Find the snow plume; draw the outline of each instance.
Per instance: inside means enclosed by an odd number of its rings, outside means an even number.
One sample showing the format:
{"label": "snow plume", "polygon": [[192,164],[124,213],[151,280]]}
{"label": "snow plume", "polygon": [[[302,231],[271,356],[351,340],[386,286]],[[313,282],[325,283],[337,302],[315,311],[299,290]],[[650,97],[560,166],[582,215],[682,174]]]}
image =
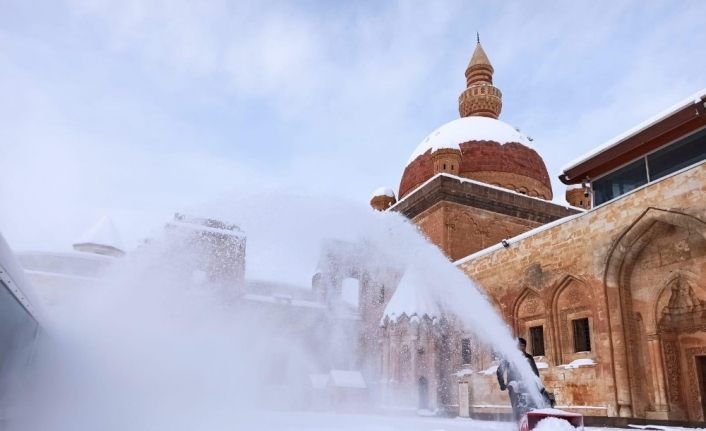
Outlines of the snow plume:
{"label": "snow plume", "polygon": [[[357,338],[348,337],[344,343],[305,343],[297,331],[301,316],[241,305],[242,286],[189,276],[189,263],[197,258],[173,236],[165,235],[149,241],[128,257],[128,263],[115,270],[108,283],[47,310],[46,324],[25,384],[15,393],[10,424],[10,430],[78,431],[99,429],[104,431],[145,430],[227,430],[244,426],[262,430],[260,409],[303,409],[311,385],[310,376],[328,373],[334,368],[322,358],[331,355],[355,358]],[[200,209],[206,215],[239,224],[247,236],[247,277],[275,279],[309,287],[303,281],[315,273],[321,245],[332,238],[364,245],[373,254],[354,257],[367,264],[382,260],[387,265],[420,273],[416,287],[442,311],[453,313],[483,341],[531,374],[529,367],[516,348],[509,328],[471,281],[418,232],[417,228],[397,213],[381,213],[340,202],[297,197],[261,195],[246,202],[230,197]],[[326,351],[332,345],[336,352]]]}

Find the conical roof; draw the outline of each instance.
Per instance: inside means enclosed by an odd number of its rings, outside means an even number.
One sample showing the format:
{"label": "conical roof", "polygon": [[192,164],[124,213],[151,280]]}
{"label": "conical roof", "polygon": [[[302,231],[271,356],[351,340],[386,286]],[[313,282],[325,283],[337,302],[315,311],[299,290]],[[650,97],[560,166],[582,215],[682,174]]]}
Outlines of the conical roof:
{"label": "conical roof", "polygon": [[83,245],[87,244],[107,247],[123,251],[123,243],[116,227],[112,220],[107,216],[103,216],[81,235],[74,244],[74,249],[78,245]]}
{"label": "conical roof", "polygon": [[410,267],[403,276],[392,297],[385,308],[382,319],[387,319],[395,321],[405,315],[410,318],[416,316],[420,318],[426,316],[431,319],[438,318],[441,316],[441,311],[437,300],[434,296],[432,291],[433,285],[421,272]]}
{"label": "conical roof", "polygon": [[492,66],[480,42],[478,42],[476,46],[468,67],[471,67],[477,65],[483,65]]}

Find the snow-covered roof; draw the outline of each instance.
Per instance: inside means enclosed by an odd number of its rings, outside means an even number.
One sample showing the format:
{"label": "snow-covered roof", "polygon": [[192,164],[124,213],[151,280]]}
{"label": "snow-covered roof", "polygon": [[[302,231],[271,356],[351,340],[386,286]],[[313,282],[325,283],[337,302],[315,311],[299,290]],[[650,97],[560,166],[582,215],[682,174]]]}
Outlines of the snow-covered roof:
{"label": "snow-covered roof", "polygon": [[345,388],[366,389],[367,385],[360,371],[332,370],[330,372],[331,383],[334,387]]}
{"label": "snow-covered roof", "polygon": [[123,251],[123,243],[116,227],[111,219],[107,216],[103,216],[79,237],[75,242],[75,244],[93,244],[112,247]]}
{"label": "snow-covered roof", "polygon": [[433,284],[425,278],[423,273],[413,268],[408,268],[401,280],[395,292],[385,308],[383,315],[382,320],[388,319],[394,321],[405,315],[411,318],[415,316],[420,317],[426,316],[432,319],[440,317],[441,313],[438,303],[431,295],[431,291]]}
{"label": "snow-covered roof", "polygon": [[578,158],[566,164],[562,169],[564,173],[607,150],[614,147],[623,141],[639,133],[667,117],[688,106],[699,103],[706,103],[701,99],[706,97],[706,87],[696,92],[672,106],[623,133],[617,136]]}
{"label": "snow-covered roof", "polygon": [[383,187],[379,187],[379,188],[375,190],[372,196],[372,198],[374,198],[380,196],[385,196],[393,198],[395,198],[395,194],[393,190],[391,188]]}
{"label": "snow-covered roof", "polygon": [[459,144],[475,140],[479,141],[484,140],[497,142],[501,144],[512,143],[518,143],[531,148],[530,139],[518,130],[505,122],[492,118],[476,116],[470,116],[457,119],[443,125],[427,136],[417,147],[406,164],[409,164],[429,150],[433,151],[444,148],[459,149]]}

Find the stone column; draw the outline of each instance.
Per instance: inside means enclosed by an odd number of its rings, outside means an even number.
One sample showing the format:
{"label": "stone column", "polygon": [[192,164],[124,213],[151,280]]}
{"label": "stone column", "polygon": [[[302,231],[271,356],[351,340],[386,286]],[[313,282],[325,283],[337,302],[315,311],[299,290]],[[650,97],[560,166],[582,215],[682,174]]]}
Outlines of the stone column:
{"label": "stone column", "polygon": [[660,343],[657,334],[652,334],[647,336],[648,342],[647,341],[651,362],[653,365],[652,375],[655,399],[654,411],[668,411],[667,403],[668,405],[665,387],[664,367],[662,359]]}

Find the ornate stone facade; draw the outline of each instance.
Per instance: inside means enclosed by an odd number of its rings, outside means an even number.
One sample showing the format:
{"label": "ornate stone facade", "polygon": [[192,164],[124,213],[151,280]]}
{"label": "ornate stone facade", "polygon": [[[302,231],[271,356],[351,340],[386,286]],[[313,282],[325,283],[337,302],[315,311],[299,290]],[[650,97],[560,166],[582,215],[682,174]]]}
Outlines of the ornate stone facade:
{"label": "ornate stone facade", "polygon": [[[556,395],[558,407],[593,416],[699,421],[706,419],[706,200],[706,161],[666,176],[590,210],[592,187],[588,176],[561,176],[573,180],[566,195],[571,208],[547,202],[552,196],[544,161],[525,143],[495,140],[467,133],[457,145],[462,155],[458,175],[438,168],[431,156],[433,148],[451,148],[447,127],[457,132],[462,125],[451,123],[432,133],[419,147],[405,170],[400,186],[400,200],[388,210],[402,213],[420,227],[421,231],[467,274],[486,295],[517,336],[527,338],[534,349],[544,385]],[[494,370],[497,363],[492,350],[477,343],[470,334],[454,323],[454,316],[438,316],[445,326],[408,321],[389,323],[380,334],[383,351],[383,380],[405,375],[407,403],[425,406],[418,393],[423,376],[425,388],[435,388],[436,409],[456,410],[464,416],[510,412],[506,394],[498,390]],[[492,85],[492,67],[479,44],[466,74],[468,87],[459,99],[461,116],[497,118],[501,110],[500,94]],[[641,145],[648,151],[700,130],[705,117],[701,109],[688,106],[646,127],[639,135],[648,137]],[[616,154],[624,164],[628,156],[642,151],[633,141],[626,152],[616,146],[581,164],[594,177],[601,166],[614,167],[606,154]],[[420,362],[397,355],[398,344],[409,346],[423,338],[426,352],[436,351],[435,359]],[[449,381],[459,383],[453,390]]]}
{"label": "ornate stone facade", "polygon": [[[706,190],[706,165],[700,165],[552,228],[539,232],[507,249],[498,250],[459,265],[479,286],[502,304],[516,304],[515,308],[503,308],[506,320],[514,323],[517,336],[529,337],[528,326],[543,326],[547,368],[541,370],[543,381],[557,396],[557,404],[598,415],[703,421],[702,399],[706,395],[701,388],[703,371],[698,358],[706,356],[706,314],[703,310],[706,293],[706,205],[701,197]],[[571,322],[588,317],[591,350],[577,353]],[[516,280],[529,262],[542,268],[541,289],[527,287]],[[591,359],[577,368],[561,367],[578,359]],[[474,378],[474,384],[493,384],[481,378]]]}

